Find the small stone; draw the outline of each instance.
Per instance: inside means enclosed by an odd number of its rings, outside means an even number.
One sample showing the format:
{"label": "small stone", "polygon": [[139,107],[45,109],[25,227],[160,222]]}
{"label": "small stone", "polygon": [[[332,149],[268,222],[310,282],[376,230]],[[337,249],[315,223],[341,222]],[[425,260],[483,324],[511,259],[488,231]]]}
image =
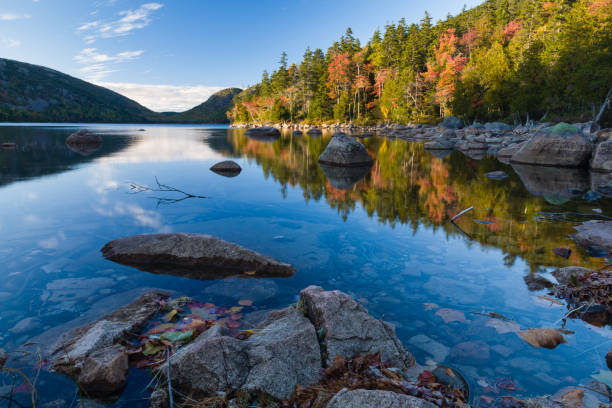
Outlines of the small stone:
{"label": "small stone", "polygon": [[451,361],[464,364],[469,364],[484,363],[488,361],[490,357],[490,350],[488,344],[480,340],[475,341],[471,341],[460,343],[455,346],[451,349],[450,355]]}
{"label": "small stone", "polygon": [[508,177],[508,176],[505,172],[501,171],[495,171],[487,173],[486,172],[485,176],[490,179],[498,180],[502,180]]}
{"label": "small stone", "polygon": [[128,357],[123,346],[117,345],[95,351],[86,358],[81,369],[77,381],[80,388],[86,391],[89,396],[106,396],[115,394],[123,388],[126,384],[129,371]]}
{"label": "small stone", "polygon": [[561,248],[556,248],[552,249],[552,252],[558,256],[567,259],[569,258],[572,252],[570,248],[566,247],[559,247]]}
{"label": "small stone", "polygon": [[357,408],[364,407],[397,408],[437,408],[433,403],[412,396],[381,390],[367,390],[363,389],[349,390],[345,388],[338,392],[329,402],[325,408]]}
{"label": "small stone", "polygon": [[234,177],[238,175],[242,170],[240,166],[235,162],[231,160],[228,160],[217,163],[210,168],[210,170],[220,175],[228,177]]}
{"label": "small stone", "polygon": [[13,327],[8,331],[15,334],[19,334],[27,332],[39,327],[41,323],[40,319],[34,317],[30,317],[20,321]]}

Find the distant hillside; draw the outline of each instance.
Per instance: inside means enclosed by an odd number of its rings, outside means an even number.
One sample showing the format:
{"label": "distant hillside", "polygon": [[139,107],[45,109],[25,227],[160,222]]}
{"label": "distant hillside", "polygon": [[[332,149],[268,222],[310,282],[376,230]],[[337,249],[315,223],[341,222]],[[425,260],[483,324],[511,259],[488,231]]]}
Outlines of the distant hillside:
{"label": "distant hillside", "polygon": [[134,101],[110,90],[45,67],[0,58],[0,121],[51,122],[147,122],[156,121],[159,115]]}
{"label": "distant hillside", "polygon": [[168,112],[162,113],[154,112],[132,100],[115,92],[48,68],[12,60],[0,58],[0,122],[80,122],[89,123],[93,122],[104,123],[229,123],[226,113],[232,105],[232,98],[242,90],[235,88],[230,88],[217,92],[202,104],[182,113]]}
{"label": "distant hillside", "polygon": [[238,88],[227,88],[214,94],[205,102],[187,111],[173,115],[167,115],[165,120],[172,122],[189,123],[229,123],[226,113],[232,106],[234,96],[243,91]]}

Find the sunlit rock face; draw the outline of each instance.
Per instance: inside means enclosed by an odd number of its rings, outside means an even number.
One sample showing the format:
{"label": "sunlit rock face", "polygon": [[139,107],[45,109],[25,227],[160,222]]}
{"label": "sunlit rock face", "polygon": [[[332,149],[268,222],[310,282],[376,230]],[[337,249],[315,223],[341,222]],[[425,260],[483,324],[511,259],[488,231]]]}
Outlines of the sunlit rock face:
{"label": "sunlit rock face", "polygon": [[252,277],[290,277],[296,272],[292,266],[232,243],[208,235],[176,233],[174,234],[156,234],[138,235],[114,240],[106,244],[101,250],[104,257],[115,262],[137,268],[151,273],[172,275],[201,280],[208,280],[224,278],[233,276]]}
{"label": "sunlit rock face", "polygon": [[345,167],[361,167],[371,165],[373,160],[366,150],[365,146],[356,140],[343,133],[335,133],[326,148],[320,156],[318,160],[320,164]]}

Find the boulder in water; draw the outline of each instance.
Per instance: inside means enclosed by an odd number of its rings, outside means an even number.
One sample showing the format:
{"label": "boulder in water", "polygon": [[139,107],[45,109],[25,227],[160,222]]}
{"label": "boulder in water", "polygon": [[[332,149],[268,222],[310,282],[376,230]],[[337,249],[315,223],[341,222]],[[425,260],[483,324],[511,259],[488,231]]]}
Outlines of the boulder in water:
{"label": "boulder in water", "polygon": [[590,139],[579,131],[576,127],[564,123],[560,123],[552,127],[544,129],[538,132],[522,146],[511,158],[511,162],[515,163],[528,164],[547,166],[570,167],[581,167],[587,164],[592,152],[594,146]]}
{"label": "boulder in water", "polygon": [[612,172],[612,139],[598,144],[595,149],[591,163],[591,168],[593,171],[609,173]]}
{"label": "boulder in water", "polygon": [[217,163],[210,168],[210,170],[220,175],[227,177],[234,177],[240,174],[241,170],[242,170],[240,166],[235,162],[231,160],[228,160]]}
{"label": "boulder in water", "polygon": [[318,158],[319,163],[332,166],[351,167],[360,167],[372,165],[373,160],[366,150],[365,145],[343,133],[335,133],[324,151]]}
{"label": "boulder in water", "polygon": [[115,262],[137,268],[152,273],[173,275],[201,280],[207,280],[223,278],[232,276],[253,277],[290,277],[296,272],[292,266],[232,243],[207,235],[180,233],[171,234],[159,234],[139,235],[116,239],[106,244],[101,250],[104,257]]}
{"label": "boulder in water", "polygon": [[248,129],[245,133],[245,135],[254,139],[266,141],[273,140],[281,136],[280,132],[277,128],[270,126],[264,126],[258,127]]}
{"label": "boulder in water", "polygon": [[604,256],[612,252],[612,221],[593,220],[584,223],[573,228],[578,232],[570,236],[577,242],[577,243],[589,251],[593,255],[600,256]]}

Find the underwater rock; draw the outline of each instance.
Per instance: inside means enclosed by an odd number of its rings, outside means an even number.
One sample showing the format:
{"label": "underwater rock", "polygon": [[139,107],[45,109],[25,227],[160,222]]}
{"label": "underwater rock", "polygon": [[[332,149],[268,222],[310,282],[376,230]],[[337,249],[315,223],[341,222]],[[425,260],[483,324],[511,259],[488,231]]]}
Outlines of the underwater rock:
{"label": "underwater rock", "polygon": [[370,171],[372,167],[371,165],[358,167],[342,167],[320,164],[321,169],[332,187],[337,189],[346,190],[350,189],[355,184],[364,178]]}
{"label": "underwater rock", "polygon": [[558,168],[519,164],[513,164],[512,167],[518,175],[527,190],[533,195],[544,198],[552,204],[561,204],[580,196],[581,192],[588,188],[588,174],[586,170],[582,169]]}
{"label": "underwater rock", "polygon": [[577,243],[589,251],[593,256],[604,256],[612,252],[612,221],[606,221],[594,220],[586,222],[581,225],[574,227],[578,232],[571,235],[571,238]]}
{"label": "underwater rock", "polygon": [[336,355],[352,358],[357,355],[379,352],[382,360],[390,362],[393,366],[406,371],[415,364],[414,357],[406,350],[396,336],[393,328],[388,324],[369,315],[365,308],[343,292],[337,291],[324,291],[320,286],[310,286],[300,292],[300,305],[315,326],[328,362],[332,361]]}
{"label": "underwater rock", "polygon": [[580,167],[587,164],[594,146],[590,139],[584,135],[574,126],[561,123],[552,127],[541,130],[531,137],[511,158],[511,162],[516,163],[546,166],[573,167]]}
{"label": "underwater rock", "polygon": [[295,270],[292,266],[243,247],[208,235],[180,233],[158,234],[139,235],[116,239],[106,244],[101,251],[104,257],[115,262],[137,268],[144,271],[159,274],[167,274],[201,280],[207,280],[225,278],[233,276],[252,277],[288,277],[294,274]]}
{"label": "underwater rock", "polygon": [[210,168],[210,170],[220,175],[227,177],[235,177],[240,174],[241,170],[242,170],[240,166],[235,162],[231,160],[228,160],[217,163]]}
{"label": "underwater rock", "polygon": [[319,163],[333,166],[356,167],[360,167],[372,165],[373,160],[366,150],[364,145],[358,141],[350,137],[343,133],[335,133],[324,151],[318,158]]}

